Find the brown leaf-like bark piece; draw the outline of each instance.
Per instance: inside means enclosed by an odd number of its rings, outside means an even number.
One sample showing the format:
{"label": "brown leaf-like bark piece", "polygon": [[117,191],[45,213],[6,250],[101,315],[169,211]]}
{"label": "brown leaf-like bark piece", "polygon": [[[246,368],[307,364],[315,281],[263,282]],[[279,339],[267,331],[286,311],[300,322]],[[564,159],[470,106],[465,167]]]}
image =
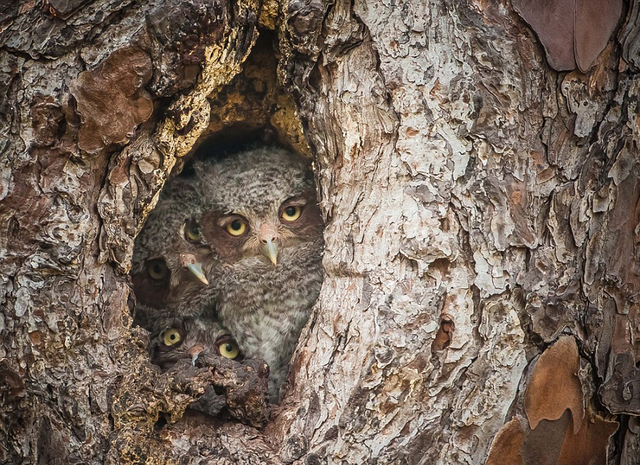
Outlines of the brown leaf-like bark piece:
{"label": "brown leaf-like bark piece", "polygon": [[512,4],[514,8],[536,33],[545,50],[548,61],[551,67],[559,71],[572,70],[578,67],[582,72],[586,72],[606,46],[618,22],[622,9],[622,0],[513,0]]}
{"label": "brown leaf-like bark piece", "polygon": [[545,50],[548,61],[551,67],[559,71],[575,69],[574,44],[574,28],[575,0],[513,0],[512,3],[514,8],[536,33]]}
{"label": "brown leaf-like bark piece", "polygon": [[440,327],[432,344],[432,351],[440,351],[448,348],[451,344],[455,330],[455,322],[451,316],[446,314],[443,314],[440,319]]}
{"label": "brown leaf-like bark piece", "polygon": [[70,88],[77,102],[77,110],[81,117],[82,123],[78,137],[78,144],[81,149],[90,153],[95,153],[112,144],[124,144],[133,136],[136,127],[151,116],[153,109],[153,102],[144,87],[151,77],[152,67],[150,56],[136,47],[125,47],[114,52],[95,70],[82,72]]}
{"label": "brown leaf-like bark piece", "polygon": [[622,0],[576,0],[575,29],[575,60],[579,69],[584,73],[588,70],[607,44],[619,20],[622,9]]}
{"label": "brown leaf-like bark piece", "polygon": [[569,427],[567,429],[558,465],[572,465],[576,464],[607,465],[607,446],[610,436],[616,432],[619,424],[615,421],[609,421],[595,414],[590,413],[584,417],[580,429],[576,435]]}
{"label": "brown leaf-like bark piece", "polygon": [[514,417],[502,427],[493,441],[489,455],[485,465],[500,465],[505,464],[522,465],[522,450],[524,443],[525,437],[518,419]]}
{"label": "brown leaf-like bark piece", "polygon": [[577,346],[573,337],[567,336],[561,338],[541,355],[531,376],[525,395],[525,410],[531,429],[535,429],[541,420],[558,420],[567,408],[571,411],[575,432],[577,432],[584,416],[583,395],[580,381],[577,375],[579,368],[579,358]]}

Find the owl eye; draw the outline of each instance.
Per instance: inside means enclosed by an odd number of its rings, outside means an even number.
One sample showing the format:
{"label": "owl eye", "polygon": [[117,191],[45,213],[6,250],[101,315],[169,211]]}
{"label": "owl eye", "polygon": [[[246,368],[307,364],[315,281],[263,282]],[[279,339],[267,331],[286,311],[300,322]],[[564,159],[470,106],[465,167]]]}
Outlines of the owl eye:
{"label": "owl eye", "polygon": [[147,267],[148,273],[151,278],[155,280],[161,280],[166,277],[169,271],[165,262],[161,259],[155,259],[148,262]]}
{"label": "owl eye", "polygon": [[284,209],[281,215],[282,219],[288,222],[292,222],[298,219],[300,216],[302,212],[302,207],[300,206],[289,206],[285,208]]}
{"label": "owl eye", "polygon": [[200,242],[202,239],[202,235],[200,227],[198,223],[191,221],[186,225],[185,232],[186,239],[192,242]]}
{"label": "owl eye", "polygon": [[175,345],[181,342],[182,338],[181,333],[176,329],[172,328],[163,332],[161,336],[162,342],[165,346],[170,347]]}
{"label": "owl eye", "polygon": [[240,236],[244,234],[246,230],[246,225],[241,219],[235,219],[226,225],[226,229],[228,233],[234,236]]}
{"label": "owl eye", "polygon": [[240,352],[238,345],[234,341],[227,339],[218,344],[218,350],[220,354],[224,357],[231,359],[237,358]]}

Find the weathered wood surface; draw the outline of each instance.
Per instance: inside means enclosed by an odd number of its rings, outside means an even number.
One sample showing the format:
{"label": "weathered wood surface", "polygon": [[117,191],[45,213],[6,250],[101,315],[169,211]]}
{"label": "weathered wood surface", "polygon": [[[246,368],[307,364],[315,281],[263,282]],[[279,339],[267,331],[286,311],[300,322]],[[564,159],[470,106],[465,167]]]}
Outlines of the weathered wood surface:
{"label": "weathered wood surface", "polygon": [[[640,213],[638,2],[624,5],[621,22],[590,70],[559,73],[550,68],[538,39],[508,2],[452,1],[259,2],[159,1],[149,3],[51,0],[4,5],[0,22],[1,151],[0,172],[0,463],[297,463],[534,463],[542,448],[549,463],[638,463],[640,398],[639,361]],[[250,129],[269,123],[282,141],[315,155],[321,204],[326,220],[325,280],[321,296],[294,360],[290,392],[265,430],[181,415],[214,379],[205,367],[190,380],[160,374],[146,359],[144,331],[129,328],[131,302],[127,276],[134,238],[173,167],[205,137],[243,121]],[[259,34],[273,39],[274,46],[254,46]],[[540,395],[551,384],[559,395]],[[258,71],[277,64],[277,73]],[[170,424],[155,423],[162,414]]]}

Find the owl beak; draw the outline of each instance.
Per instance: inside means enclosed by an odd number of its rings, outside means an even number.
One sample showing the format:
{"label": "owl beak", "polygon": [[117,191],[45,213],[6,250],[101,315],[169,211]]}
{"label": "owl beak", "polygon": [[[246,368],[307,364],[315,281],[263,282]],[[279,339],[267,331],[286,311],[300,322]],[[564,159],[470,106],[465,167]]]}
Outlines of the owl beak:
{"label": "owl beak", "polygon": [[269,240],[263,247],[263,252],[267,258],[269,258],[271,262],[272,262],[274,266],[277,266],[277,246],[275,242],[271,240]]}
{"label": "owl beak", "polygon": [[209,285],[209,283],[204,274],[202,269],[202,265],[199,263],[195,263],[187,265],[187,269],[203,284],[205,285]]}
{"label": "owl beak", "polygon": [[200,353],[204,351],[204,346],[200,345],[202,344],[197,344],[189,349],[187,353],[191,357],[192,361],[192,365],[194,365],[198,358],[200,354]]}
{"label": "owl beak", "polygon": [[278,250],[276,240],[277,242],[277,228],[267,222],[266,222],[259,226],[259,234],[258,234],[261,245],[262,244],[261,248],[263,253],[266,257],[270,259],[274,266],[277,266],[277,260]]}
{"label": "owl beak", "polygon": [[208,285],[209,283],[204,274],[201,263],[198,262],[193,254],[180,254],[180,266],[187,268],[203,285]]}

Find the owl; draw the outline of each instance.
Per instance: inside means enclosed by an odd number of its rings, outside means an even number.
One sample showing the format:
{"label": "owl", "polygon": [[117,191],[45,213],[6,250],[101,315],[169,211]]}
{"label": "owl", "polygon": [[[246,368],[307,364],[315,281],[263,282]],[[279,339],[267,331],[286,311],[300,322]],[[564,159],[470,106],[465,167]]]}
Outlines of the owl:
{"label": "owl", "polygon": [[[155,208],[150,214],[144,227],[135,241],[131,273],[134,292],[137,300],[135,323],[148,329],[151,322],[158,318],[164,319],[212,312],[211,303],[201,301],[201,290],[209,284],[202,266],[201,257],[210,254],[210,249],[199,245],[201,232],[194,218],[201,214],[201,203],[195,178],[175,178],[163,191]],[[208,258],[207,263],[211,264],[212,260]]]}
{"label": "owl", "polygon": [[222,356],[229,359],[241,361],[243,357],[237,344],[227,329],[222,326],[215,318],[198,317],[181,317],[159,319],[150,324],[150,338],[149,353],[151,361],[165,370],[171,368],[180,360],[191,359],[194,363],[198,356],[203,352]]}
{"label": "owl", "polygon": [[[192,365],[203,353],[221,356],[231,360],[241,361],[243,357],[237,344],[230,334],[215,318],[211,319],[205,317],[197,316],[196,317],[172,318],[157,319],[150,324],[150,336],[149,353],[151,361],[166,371],[181,361],[191,360]],[[218,394],[212,385],[205,392],[198,400],[190,405],[190,409],[199,411],[214,416],[221,412],[225,407],[229,407],[225,395]]]}
{"label": "owl", "polygon": [[206,291],[215,300],[218,318],[234,337],[245,356],[264,358],[270,367],[269,392],[271,402],[278,402],[280,389],[287,375],[289,362],[301,331],[319,294],[322,282],[323,221],[316,197],[314,178],[309,164],[294,154],[279,148],[257,148],[217,162],[202,162],[196,169],[204,205],[199,224],[202,245],[209,247],[212,253],[205,261],[211,282]]}

